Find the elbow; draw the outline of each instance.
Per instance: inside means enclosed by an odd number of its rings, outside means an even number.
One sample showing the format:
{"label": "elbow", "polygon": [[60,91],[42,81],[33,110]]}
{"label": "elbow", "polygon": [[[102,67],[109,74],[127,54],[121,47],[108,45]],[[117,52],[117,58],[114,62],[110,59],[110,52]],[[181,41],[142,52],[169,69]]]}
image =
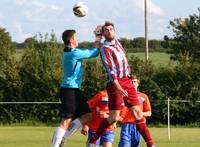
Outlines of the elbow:
{"label": "elbow", "polygon": [[152,114],[152,112],[150,111],[146,111],[148,112],[143,112],[143,116],[146,117],[150,117]]}
{"label": "elbow", "polygon": [[150,118],[152,114],[151,110],[148,114],[148,115]]}

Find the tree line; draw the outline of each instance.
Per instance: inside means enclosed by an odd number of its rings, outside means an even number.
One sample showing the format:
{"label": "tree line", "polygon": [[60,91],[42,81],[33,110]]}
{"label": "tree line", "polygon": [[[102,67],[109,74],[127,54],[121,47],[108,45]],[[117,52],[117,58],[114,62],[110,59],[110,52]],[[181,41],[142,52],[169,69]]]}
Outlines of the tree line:
{"label": "tree line", "polygon": [[[130,52],[144,52],[145,50],[145,38],[143,37],[137,37],[132,39],[124,38],[120,38],[119,40],[129,53]],[[151,52],[166,52],[168,50],[165,44],[164,45],[164,40],[161,40],[153,39],[148,41],[149,43],[149,48]],[[27,46],[27,42],[34,38],[31,37],[29,38],[28,38],[23,42],[21,43],[13,42],[13,45],[18,49],[25,49]],[[81,48],[91,48],[93,46],[93,42],[85,41],[81,42],[79,44],[80,49]],[[57,43],[57,44],[62,45],[62,43],[58,42]]]}

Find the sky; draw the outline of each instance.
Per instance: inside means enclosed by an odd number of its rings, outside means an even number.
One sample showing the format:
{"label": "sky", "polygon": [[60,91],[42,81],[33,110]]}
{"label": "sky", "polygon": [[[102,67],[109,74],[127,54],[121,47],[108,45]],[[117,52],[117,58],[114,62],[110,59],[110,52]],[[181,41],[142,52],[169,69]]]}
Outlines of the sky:
{"label": "sky", "polygon": [[[20,43],[24,41],[27,37],[32,37],[40,33],[44,35],[45,33],[51,34],[52,30],[55,33],[58,41],[61,41],[61,36],[62,32],[66,29],[75,29],[77,32],[80,41],[93,41],[94,39],[93,31],[98,24],[103,24],[107,20],[113,22],[115,25],[117,38],[125,38],[132,39],[136,37],[144,37],[144,0],[0,0],[0,27],[6,29],[6,31],[10,33],[12,40]],[[163,35],[173,36],[173,32],[168,28],[170,20],[174,20],[176,18],[186,18],[194,13],[198,14],[197,8],[200,7],[200,0],[147,0],[148,4],[148,39],[163,39]],[[75,16],[72,11],[74,4],[81,1],[85,3],[88,7],[89,11],[87,16],[80,18]]]}

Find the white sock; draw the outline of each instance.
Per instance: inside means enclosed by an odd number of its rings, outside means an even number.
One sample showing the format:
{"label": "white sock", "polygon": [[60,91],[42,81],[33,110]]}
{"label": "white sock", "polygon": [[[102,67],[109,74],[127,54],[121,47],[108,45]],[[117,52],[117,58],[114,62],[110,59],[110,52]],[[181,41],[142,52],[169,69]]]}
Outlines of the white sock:
{"label": "white sock", "polygon": [[66,130],[60,127],[58,127],[55,131],[53,136],[52,143],[52,147],[59,147],[60,144],[66,131]]}
{"label": "white sock", "polygon": [[66,131],[64,135],[64,139],[65,139],[71,135],[75,132],[81,127],[82,127],[82,125],[79,119],[78,118],[74,120],[73,120],[70,125],[68,129]]}

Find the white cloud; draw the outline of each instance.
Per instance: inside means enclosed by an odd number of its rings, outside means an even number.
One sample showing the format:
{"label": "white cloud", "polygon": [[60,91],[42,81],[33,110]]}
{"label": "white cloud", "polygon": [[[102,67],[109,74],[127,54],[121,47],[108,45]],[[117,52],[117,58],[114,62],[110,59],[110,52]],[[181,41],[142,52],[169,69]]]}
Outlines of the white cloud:
{"label": "white cloud", "polygon": [[52,10],[56,11],[60,11],[63,9],[59,7],[58,7],[55,5],[51,4],[47,4],[43,3],[38,0],[30,0],[32,1],[24,0],[15,0],[15,2],[16,4],[21,6],[22,5],[26,5],[24,4],[29,5],[31,5],[31,7],[35,6],[35,7],[40,9],[38,10],[47,11]]}
{"label": "white cloud", "polygon": [[15,2],[16,4],[21,6],[22,5],[26,3],[28,1],[26,0],[15,0]]}
{"label": "white cloud", "polygon": [[[165,11],[159,6],[153,3],[152,0],[147,0],[147,7],[148,11],[150,14],[154,14],[158,15],[163,16],[165,15]],[[144,0],[134,0],[134,1],[136,5],[137,6],[139,6],[137,7],[143,10],[144,10]]]}
{"label": "white cloud", "polygon": [[39,11],[35,11],[27,10],[24,12],[24,14],[28,21],[33,22],[37,22],[38,23],[43,22],[48,20],[45,19],[44,18],[41,13],[41,16]]}
{"label": "white cloud", "polygon": [[18,40],[22,40],[23,41],[27,38],[33,36],[33,35],[29,33],[25,33],[22,28],[22,26],[19,22],[15,21],[13,24],[13,28],[14,28],[16,35],[17,33]]}
{"label": "white cloud", "polygon": [[53,10],[56,11],[62,11],[63,9],[59,7],[58,7],[55,5],[50,4],[52,5],[49,4],[45,4],[40,2],[41,1],[35,0],[32,2],[32,4],[40,9],[40,10],[45,11]]}
{"label": "white cloud", "polygon": [[63,7],[59,7],[55,5],[51,4],[48,4],[42,3],[37,0],[32,0],[34,1],[30,1],[31,8],[30,9],[26,9],[24,12],[25,17],[29,20],[27,21],[36,22],[45,22],[54,20],[54,21],[59,18],[57,17],[61,15],[64,9]]}
{"label": "white cloud", "polygon": [[24,12],[25,17],[29,20],[32,21],[33,17],[32,13],[28,10]]}

